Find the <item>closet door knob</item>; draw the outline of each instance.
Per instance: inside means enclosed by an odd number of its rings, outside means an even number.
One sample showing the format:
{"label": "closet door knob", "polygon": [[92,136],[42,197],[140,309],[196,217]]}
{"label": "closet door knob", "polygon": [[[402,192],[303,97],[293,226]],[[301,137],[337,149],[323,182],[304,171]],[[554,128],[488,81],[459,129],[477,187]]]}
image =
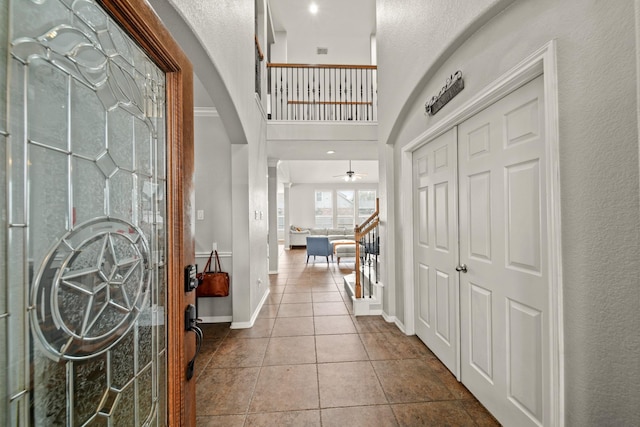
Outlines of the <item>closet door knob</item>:
{"label": "closet door knob", "polygon": [[466,264],[462,264],[455,267],[456,271],[460,272],[467,273],[467,268]]}

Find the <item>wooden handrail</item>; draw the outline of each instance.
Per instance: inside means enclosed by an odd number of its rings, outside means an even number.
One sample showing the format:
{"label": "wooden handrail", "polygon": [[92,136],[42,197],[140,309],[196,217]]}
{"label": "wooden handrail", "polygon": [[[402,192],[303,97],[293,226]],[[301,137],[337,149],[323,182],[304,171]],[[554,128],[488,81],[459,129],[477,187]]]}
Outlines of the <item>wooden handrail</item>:
{"label": "wooden handrail", "polygon": [[377,65],[358,65],[336,64],[303,64],[281,63],[267,63],[267,68],[326,68],[349,69],[377,69]]}
{"label": "wooden handrail", "polygon": [[365,229],[357,233],[360,237],[362,237],[367,234],[373,229],[379,225],[379,220],[377,217],[373,222],[368,225]]}
{"label": "wooden handrail", "polygon": [[360,231],[370,222],[377,218],[379,214],[379,198],[376,198],[376,205],[375,210],[362,224],[358,225],[356,225],[355,230],[354,229],[356,235],[359,234],[367,234]]}
{"label": "wooden handrail", "polygon": [[254,35],[255,44],[259,55],[260,61],[263,61],[264,59],[264,55],[261,48],[257,35]]}

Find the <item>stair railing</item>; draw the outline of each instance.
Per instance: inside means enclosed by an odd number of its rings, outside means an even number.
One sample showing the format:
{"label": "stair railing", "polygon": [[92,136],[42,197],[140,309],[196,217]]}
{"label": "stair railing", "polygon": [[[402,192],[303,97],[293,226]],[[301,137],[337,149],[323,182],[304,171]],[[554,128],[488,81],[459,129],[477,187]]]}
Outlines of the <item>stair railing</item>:
{"label": "stair railing", "polygon": [[254,36],[255,46],[255,93],[262,99],[262,61],[264,60],[264,56],[257,36]]}
{"label": "stair railing", "polygon": [[355,298],[363,298],[362,283],[368,268],[369,285],[368,294],[369,298],[373,296],[372,281],[372,273],[374,274],[376,283],[378,282],[378,260],[380,244],[379,221],[379,199],[376,198],[375,212],[361,224],[356,226],[354,230],[356,243],[355,247],[356,251],[356,260],[355,269],[356,273]]}

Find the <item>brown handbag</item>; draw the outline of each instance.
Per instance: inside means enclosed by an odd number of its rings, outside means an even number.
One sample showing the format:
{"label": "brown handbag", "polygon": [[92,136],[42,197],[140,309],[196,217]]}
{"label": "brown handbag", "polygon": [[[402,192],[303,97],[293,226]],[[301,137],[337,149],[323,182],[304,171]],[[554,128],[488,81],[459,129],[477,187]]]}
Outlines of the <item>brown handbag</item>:
{"label": "brown handbag", "polygon": [[[199,282],[196,292],[196,297],[225,297],[229,295],[229,274],[222,271],[219,258],[217,251],[212,251],[203,272],[197,275]],[[208,271],[214,254],[215,255],[214,271]]]}

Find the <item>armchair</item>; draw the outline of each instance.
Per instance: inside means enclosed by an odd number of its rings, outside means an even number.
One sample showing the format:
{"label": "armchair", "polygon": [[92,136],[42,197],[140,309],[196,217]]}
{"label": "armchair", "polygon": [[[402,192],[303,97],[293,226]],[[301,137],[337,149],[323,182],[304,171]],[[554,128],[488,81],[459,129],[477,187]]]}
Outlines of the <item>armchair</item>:
{"label": "armchair", "polygon": [[306,236],[307,250],[307,262],[308,264],[309,256],[314,255],[314,261],[316,256],[325,256],[328,264],[330,255],[333,261],[333,255],[332,246],[329,241],[328,237],[324,236]]}

